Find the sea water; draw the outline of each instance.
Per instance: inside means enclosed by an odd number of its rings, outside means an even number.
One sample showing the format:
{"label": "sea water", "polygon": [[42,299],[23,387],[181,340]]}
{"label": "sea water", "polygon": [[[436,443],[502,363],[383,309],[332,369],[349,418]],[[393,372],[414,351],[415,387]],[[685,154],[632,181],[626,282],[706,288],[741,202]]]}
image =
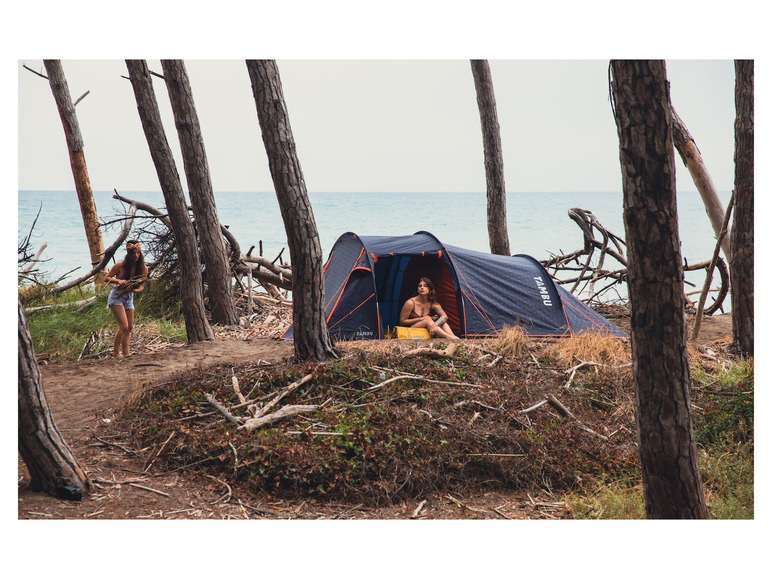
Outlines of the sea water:
{"label": "sea water", "polygon": [[[409,235],[418,231],[427,231],[435,235],[443,244],[489,252],[485,193],[311,193],[309,195],[325,260],[340,235],[349,231],[362,235]],[[527,253],[539,261],[583,248],[583,233],[567,213],[572,207],[590,211],[608,231],[624,238],[622,192],[507,193],[507,219],[511,253]],[[51,281],[73,270],[66,279],[74,279],[90,270],[90,258],[77,197],[75,191],[18,191],[18,240],[28,235],[39,210],[32,236],[33,252],[43,244],[48,245],[40,258],[50,260],[38,266]],[[285,231],[276,196],[271,192],[218,192],[215,196],[220,221],[229,227],[245,253],[251,246],[262,247],[264,256],[272,260],[284,249],[282,260],[289,261]],[[717,242],[699,194],[693,191],[678,192],[678,213],[682,255],[690,264],[710,260]],[[113,198],[113,192],[94,192],[96,208],[102,222],[114,221],[124,215],[127,206]],[[164,202],[161,192],[121,192],[123,197],[147,203],[163,210]],[[109,246],[121,231],[122,222],[118,221],[102,229],[104,245]],[[688,273],[686,278],[700,290],[704,282],[704,270]],[[731,194],[723,191],[720,195],[725,207]],[[618,264],[613,261],[607,265],[616,269]]]}

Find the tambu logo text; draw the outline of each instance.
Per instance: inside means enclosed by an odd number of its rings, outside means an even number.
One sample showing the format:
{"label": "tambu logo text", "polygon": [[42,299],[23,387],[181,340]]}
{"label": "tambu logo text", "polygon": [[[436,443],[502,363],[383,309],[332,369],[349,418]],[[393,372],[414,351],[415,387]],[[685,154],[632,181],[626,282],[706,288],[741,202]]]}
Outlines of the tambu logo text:
{"label": "tambu logo text", "polygon": [[539,290],[540,296],[543,301],[543,306],[551,306],[553,305],[548,291],[541,277],[539,276],[534,278],[535,281]]}

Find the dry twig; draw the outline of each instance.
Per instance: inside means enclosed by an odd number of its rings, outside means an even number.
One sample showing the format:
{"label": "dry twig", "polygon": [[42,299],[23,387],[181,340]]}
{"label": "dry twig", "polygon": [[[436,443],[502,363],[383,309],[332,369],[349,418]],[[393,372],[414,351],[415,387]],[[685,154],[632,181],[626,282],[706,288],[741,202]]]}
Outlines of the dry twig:
{"label": "dry twig", "polygon": [[241,425],[242,419],[233,415],[222,405],[209,393],[205,393],[205,396],[210,405],[220,412],[228,421],[236,425]]}

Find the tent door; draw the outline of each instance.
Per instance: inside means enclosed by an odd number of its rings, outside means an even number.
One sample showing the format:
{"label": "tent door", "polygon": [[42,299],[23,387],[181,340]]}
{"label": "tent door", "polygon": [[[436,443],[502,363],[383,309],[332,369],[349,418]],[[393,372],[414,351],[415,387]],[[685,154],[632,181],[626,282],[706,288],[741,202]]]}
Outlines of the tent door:
{"label": "tent door", "polygon": [[462,334],[459,312],[459,299],[451,271],[444,259],[435,253],[434,255],[392,255],[378,258],[375,266],[376,291],[378,299],[382,328],[386,331],[398,324],[400,310],[406,300],[415,294],[420,277],[428,277],[434,285],[438,300],[448,315],[450,325],[454,332]]}

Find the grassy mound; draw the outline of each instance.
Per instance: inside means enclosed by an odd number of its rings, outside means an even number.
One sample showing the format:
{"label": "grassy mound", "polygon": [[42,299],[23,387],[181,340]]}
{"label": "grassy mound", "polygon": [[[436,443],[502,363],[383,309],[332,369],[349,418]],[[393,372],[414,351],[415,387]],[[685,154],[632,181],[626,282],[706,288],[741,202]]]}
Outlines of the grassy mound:
{"label": "grassy mound", "polygon": [[[462,345],[449,357],[438,350],[400,351],[404,343],[350,344],[341,359],[305,368],[293,365],[265,368],[227,366],[184,377],[142,392],[129,404],[119,420],[142,447],[148,447],[156,465],[164,464],[167,469],[187,468],[219,478],[246,491],[290,498],[314,496],[380,506],[438,491],[466,493],[488,489],[537,488],[563,492],[591,483],[636,477],[637,465],[631,401],[632,387],[629,369],[605,365],[588,366],[574,372],[559,359],[555,345],[526,343],[513,358],[506,339],[500,351],[472,344]],[[311,377],[270,410],[289,404],[311,406],[313,410],[249,432],[224,418],[208,401],[207,394],[244,420],[252,416],[249,406],[242,403],[232,385],[235,376],[241,392],[259,410],[284,389],[310,373]],[[556,404],[542,402],[551,394]],[[570,412],[562,418],[560,408]]]}

